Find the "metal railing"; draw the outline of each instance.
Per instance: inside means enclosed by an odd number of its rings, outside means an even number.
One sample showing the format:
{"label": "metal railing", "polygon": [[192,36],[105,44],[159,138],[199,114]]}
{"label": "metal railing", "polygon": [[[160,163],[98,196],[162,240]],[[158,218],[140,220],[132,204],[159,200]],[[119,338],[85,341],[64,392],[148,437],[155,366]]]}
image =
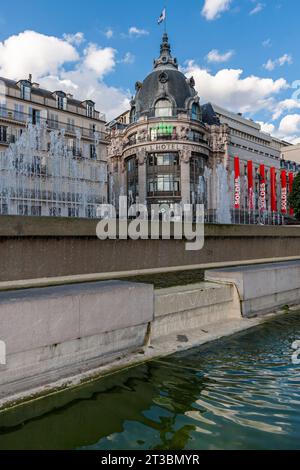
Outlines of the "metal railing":
{"label": "metal railing", "polygon": [[64,129],[66,133],[76,136],[79,132],[81,136],[93,140],[96,138],[104,142],[107,137],[107,133],[105,132],[95,130],[92,128],[87,128],[80,126],[76,126],[75,124],[62,122],[55,119],[48,118],[38,117],[34,115],[16,110],[6,109],[0,108],[0,121],[2,117],[2,119],[15,121],[24,125],[28,124],[39,125],[45,125],[50,130],[60,130]]}

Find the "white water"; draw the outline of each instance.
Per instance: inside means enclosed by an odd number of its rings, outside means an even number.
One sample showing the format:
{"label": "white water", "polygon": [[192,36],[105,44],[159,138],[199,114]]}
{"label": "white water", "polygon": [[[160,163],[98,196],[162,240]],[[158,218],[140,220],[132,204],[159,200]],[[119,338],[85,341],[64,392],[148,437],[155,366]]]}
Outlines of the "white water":
{"label": "white water", "polygon": [[[41,124],[37,126],[29,125],[16,142],[10,145],[6,151],[1,153],[0,160],[0,214],[17,215],[58,216],[91,218],[96,217],[97,205],[103,202],[104,187],[107,177],[106,165],[89,158],[89,154],[83,155],[80,151],[82,145],[80,131],[76,132],[75,147],[75,156],[72,148],[69,149],[64,129],[51,132],[49,141],[49,134],[45,125]],[[98,144],[97,136],[95,135],[94,144]]]}

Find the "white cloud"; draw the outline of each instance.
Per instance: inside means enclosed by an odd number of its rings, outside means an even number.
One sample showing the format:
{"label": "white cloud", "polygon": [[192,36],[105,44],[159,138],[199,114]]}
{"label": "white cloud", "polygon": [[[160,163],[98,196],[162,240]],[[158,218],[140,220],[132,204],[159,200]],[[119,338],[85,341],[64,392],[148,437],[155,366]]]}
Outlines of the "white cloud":
{"label": "white cloud", "polygon": [[134,26],[133,26],[129,28],[128,32],[129,36],[135,37],[139,37],[147,35],[149,35],[149,33],[148,31],[144,29],[140,29]]}
{"label": "white cloud", "polygon": [[101,48],[94,44],[89,44],[88,48],[84,52],[84,56],[85,56],[83,65],[89,69],[89,70],[94,71],[98,74],[99,78],[101,78],[106,74],[114,70],[116,62],[115,58],[117,50],[109,47]]}
{"label": "white cloud", "polygon": [[135,57],[131,52],[127,52],[121,62],[127,64],[133,64],[135,61]]}
{"label": "white cloud", "polygon": [[232,2],[232,0],[205,0],[205,2],[202,11],[202,15],[208,20],[213,20],[219,17],[221,13],[229,9],[230,5]]}
{"label": "white cloud", "polygon": [[300,102],[294,99],[286,99],[276,104],[272,118],[272,120],[276,120],[281,117],[284,112],[286,111],[290,111],[294,109],[300,109]]}
{"label": "white cloud", "polygon": [[[32,72],[34,80],[39,82],[41,86],[53,90],[63,90],[71,93],[79,100],[92,99],[96,104],[98,110],[107,114],[109,120],[129,108],[130,96],[130,91],[106,85],[104,81],[105,75],[113,71],[117,63],[116,57],[117,51],[111,48],[102,48],[95,44],[89,44],[81,54],[74,45],[70,44],[67,40],[40,34],[33,31],[26,31],[15,36],[10,37],[0,44],[0,75],[13,79],[25,78]],[[73,62],[72,67],[69,62]]]}
{"label": "white cloud", "polygon": [[[279,132],[285,135],[289,136],[293,136],[293,137],[298,134],[300,134],[300,114],[292,114],[284,117],[281,121],[279,127]],[[299,139],[299,135],[298,136]]]}
{"label": "white cloud", "polygon": [[223,69],[219,71],[214,75],[199,66],[194,61],[189,61],[185,71],[188,76],[193,76],[195,80],[197,89],[201,97],[205,101],[210,101],[224,107],[236,112],[253,113],[261,109],[274,109],[274,97],[280,92],[288,87],[288,85],[285,79],[274,80],[270,78],[261,78],[253,75],[242,78],[243,70],[235,69]]}
{"label": "white cloud", "polygon": [[77,46],[83,43],[85,39],[84,37],[84,33],[80,32],[78,32],[74,34],[64,34],[62,38],[70,44],[73,44]]}
{"label": "white cloud", "polygon": [[262,42],[263,47],[271,47],[272,45],[271,39],[269,38],[265,40]]}
{"label": "white cloud", "polygon": [[217,49],[213,49],[208,53],[207,58],[206,56],[208,62],[215,63],[219,63],[226,62],[231,59],[234,54],[234,50],[233,52],[232,50],[222,54]]}
{"label": "white cloud", "polygon": [[255,7],[251,10],[249,14],[252,15],[254,15],[260,12],[265,8],[265,4],[261,3],[257,3]]}
{"label": "white cloud", "polygon": [[107,39],[111,39],[114,35],[114,31],[110,28],[109,28],[104,32],[104,36],[105,35]]}
{"label": "white cloud", "polygon": [[270,123],[266,123],[261,121],[257,121],[257,122],[261,127],[261,131],[267,134],[274,135],[275,135],[276,129],[274,124]]}
{"label": "white cloud", "polygon": [[32,31],[24,31],[24,32],[11,36],[3,42],[0,42],[0,74],[5,77],[15,79],[26,78],[30,72],[33,74],[34,79],[44,74],[56,74],[58,70],[64,63],[78,61],[79,55],[74,46],[70,44],[65,40],[52,36],[48,36]]}
{"label": "white cloud", "polygon": [[285,64],[290,65],[294,64],[293,63],[293,57],[289,54],[284,54],[284,55],[275,60],[273,60],[269,59],[263,66],[266,70],[271,71],[272,71],[277,67],[281,67],[285,65]]}

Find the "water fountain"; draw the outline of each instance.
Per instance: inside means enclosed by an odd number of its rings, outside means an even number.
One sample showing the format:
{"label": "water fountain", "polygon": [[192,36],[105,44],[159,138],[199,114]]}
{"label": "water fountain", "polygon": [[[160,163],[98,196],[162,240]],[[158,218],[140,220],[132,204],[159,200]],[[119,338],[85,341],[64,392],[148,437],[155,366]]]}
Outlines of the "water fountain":
{"label": "water fountain", "polygon": [[[96,217],[97,205],[102,203],[107,176],[106,164],[90,158],[81,152],[82,145],[80,131],[76,130],[76,138],[72,147],[68,146],[64,129],[52,131],[49,135],[45,122],[38,125],[28,125],[17,140],[9,146],[7,150],[0,155],[0,214],[5,215],[58,216],[91,218]],[[95,133],[94,144],[98,144],[98,138]]]}

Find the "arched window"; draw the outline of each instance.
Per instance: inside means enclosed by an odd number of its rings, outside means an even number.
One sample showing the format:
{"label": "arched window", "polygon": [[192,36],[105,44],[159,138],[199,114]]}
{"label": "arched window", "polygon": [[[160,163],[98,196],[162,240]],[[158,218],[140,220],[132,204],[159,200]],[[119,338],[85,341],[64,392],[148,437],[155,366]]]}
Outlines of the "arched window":
{"label": "arched window", "polygon": [[193,120],[197,120],[200,121],[201,119],[201,112],[200,107],[197,103],[193,103],[192,108],[192,118]]}
{"label": "arched window", "polygon": [[132,123],[136,122],[137,118],[136,109],[134,106],[131,110],[130,115],[130,123]]}
{"label": "arched window", "polygon": [[157,101],[155,107],[155,117],[171,117],[173,114],[172,106],[169,100],[165,99],[161,99]]}

